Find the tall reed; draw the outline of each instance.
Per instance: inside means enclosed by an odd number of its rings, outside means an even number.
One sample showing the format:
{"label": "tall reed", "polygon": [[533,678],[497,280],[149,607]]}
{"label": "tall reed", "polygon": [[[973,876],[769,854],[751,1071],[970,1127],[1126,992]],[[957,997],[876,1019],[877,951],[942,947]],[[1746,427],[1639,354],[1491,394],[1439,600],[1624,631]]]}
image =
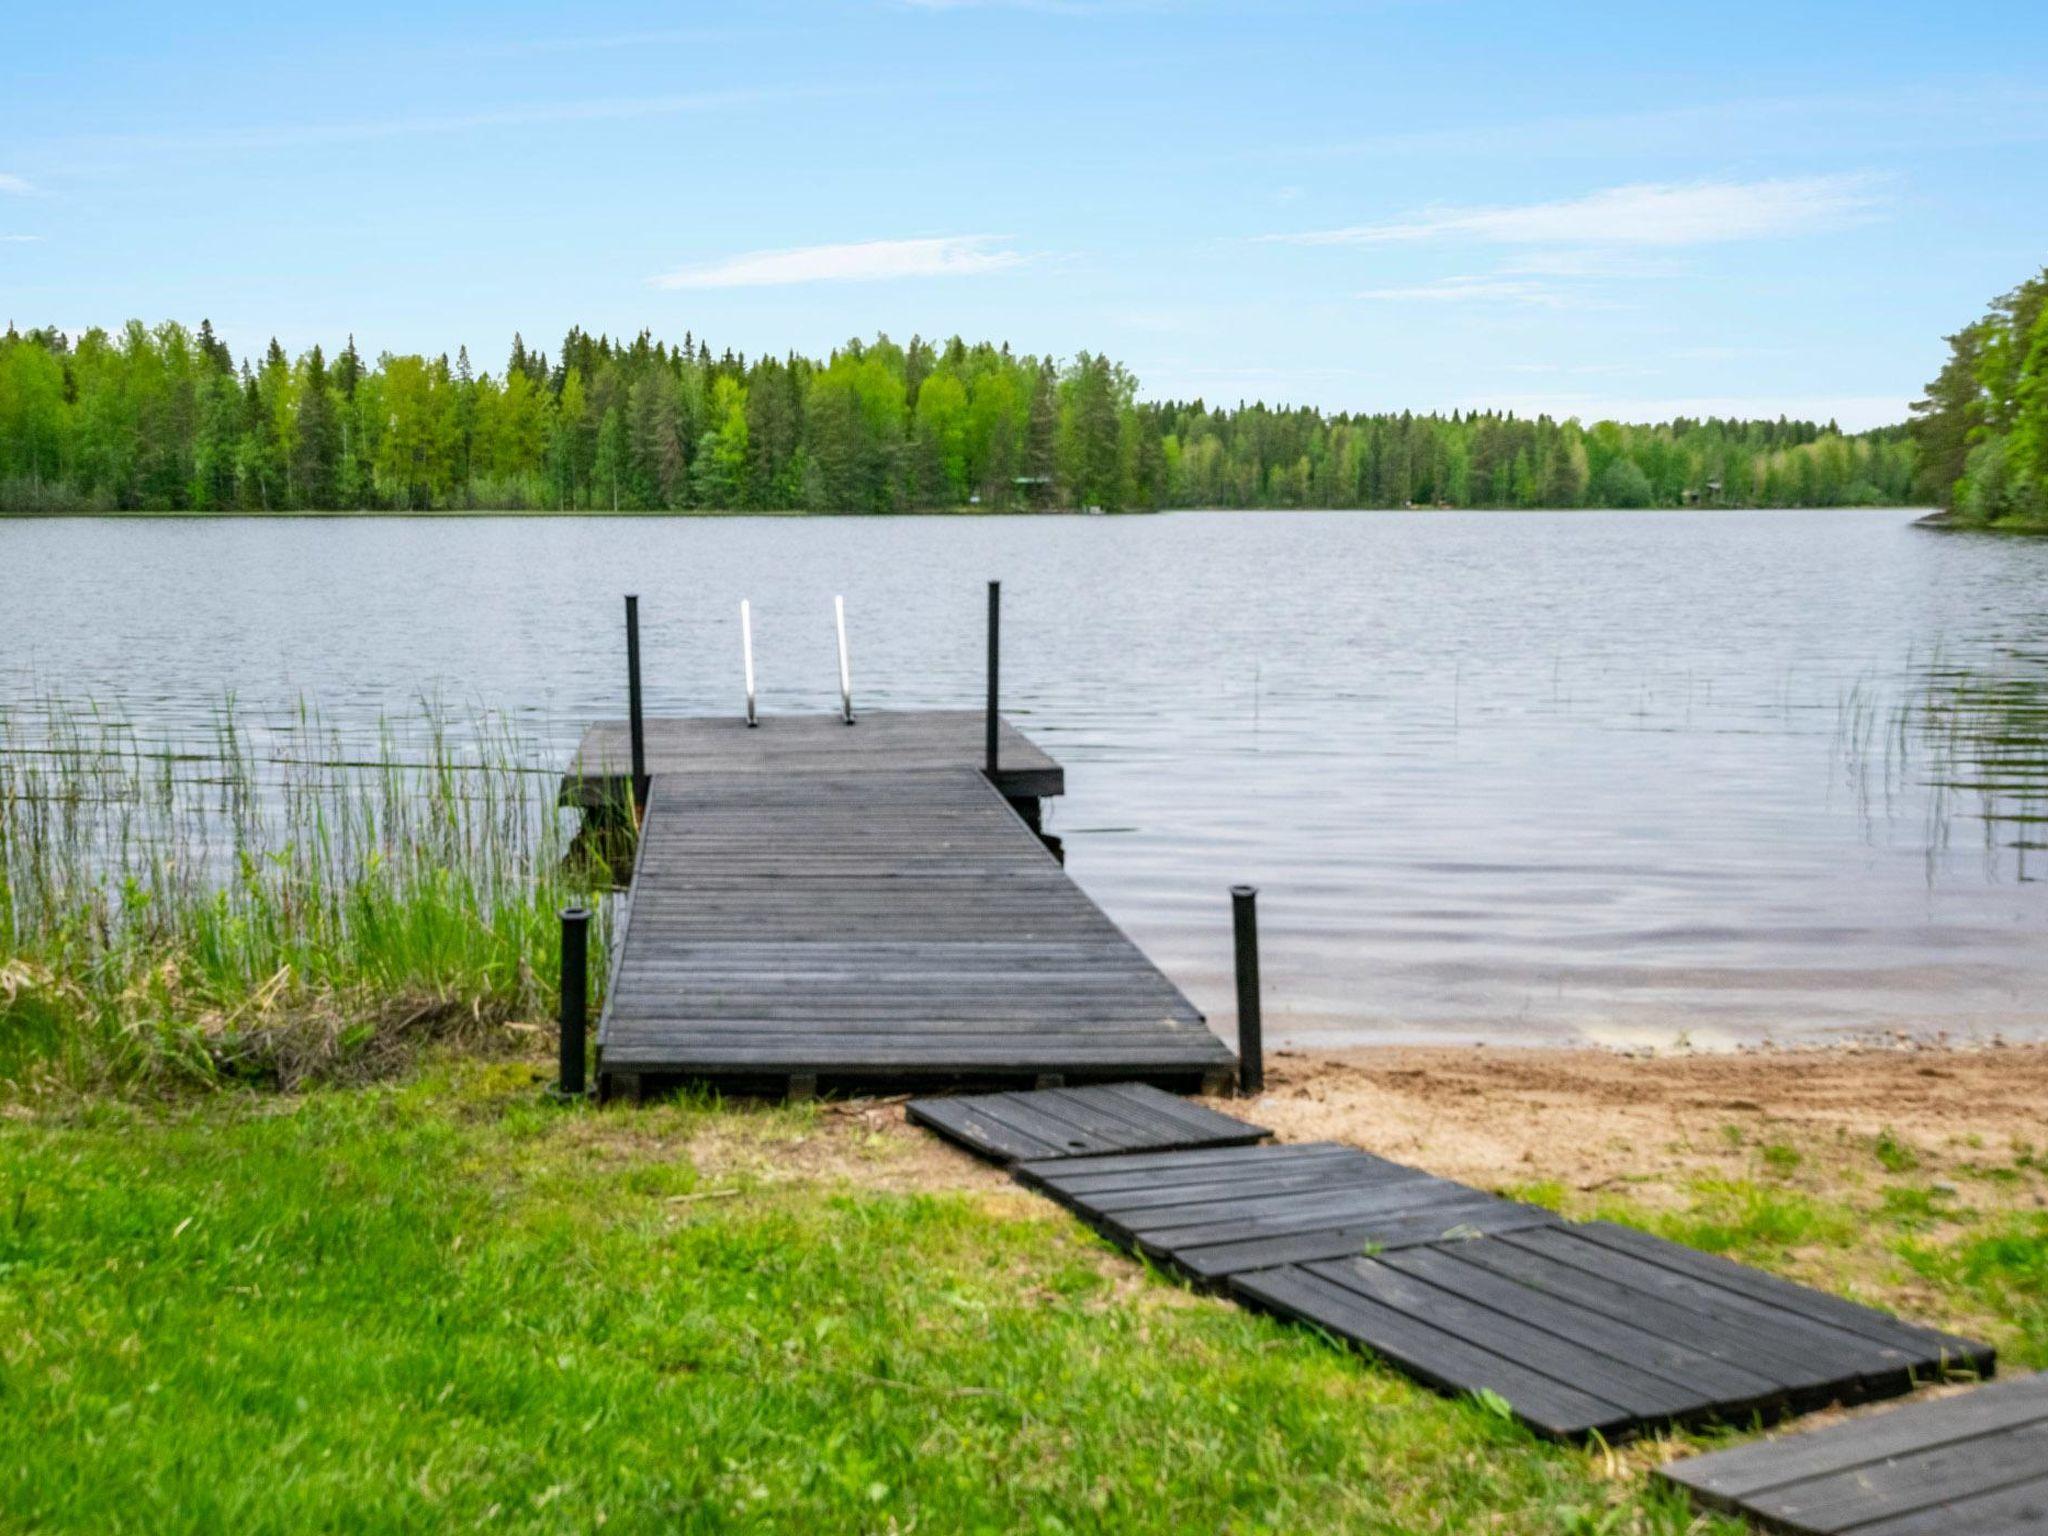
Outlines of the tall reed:
{"label": "tall reed", "polygon": [[[171,1075],[210,1081],[232,1076],[280,1082],[377,1069],[429,1034],[503,1035],[507,1025],[546,1019],[558,984],[557,908],[608,886],[605,870],[571,858],[571,828],[555,804],[558,775],[503,718],[484,714],[452,733],[446,713],[426,703],[414,717],[384,722],[367,753],[305,706],[250,731],[232,699],[221,703],[202,741],[147,740],[117,712],[59,697],[0,707],[0,1081]],[[604,905],[601,901],[596,975],[603,976]]]}

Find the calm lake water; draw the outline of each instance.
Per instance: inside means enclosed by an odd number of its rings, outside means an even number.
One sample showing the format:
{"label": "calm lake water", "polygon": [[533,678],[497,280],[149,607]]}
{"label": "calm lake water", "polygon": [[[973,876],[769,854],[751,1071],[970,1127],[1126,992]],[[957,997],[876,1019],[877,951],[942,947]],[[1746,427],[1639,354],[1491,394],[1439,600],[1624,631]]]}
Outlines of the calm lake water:
{"label": "calm lake water", "polygon": [[1715,1044],[1889,1033],[2048,1036],[2048,798],[2048,543],[1934,533],[1888,512],[1190,514],[1137,518],[0,522],[0,703],[47,692],[114,705],[142,729],[203,740],[226,691],[256,723],[306,698],[352,736],[430,696],[460,717],[501,708],[549,754],[564,756],[588,717],[624,713],[620,593],[641,593],[651,712],[740,710],[739,599],[752,599],[763,709],[836,708],[831,598],[846,595],[860,705],[977,705],[982,687],[984,580],[1003,580],[1005,709],[1069,768],[1070,795],[1051,814],[1077,879],[1220,1021],[1231,1018],[1228,884],[1259,884],[1270,1035],[1323,1044],[1415,1039]]}

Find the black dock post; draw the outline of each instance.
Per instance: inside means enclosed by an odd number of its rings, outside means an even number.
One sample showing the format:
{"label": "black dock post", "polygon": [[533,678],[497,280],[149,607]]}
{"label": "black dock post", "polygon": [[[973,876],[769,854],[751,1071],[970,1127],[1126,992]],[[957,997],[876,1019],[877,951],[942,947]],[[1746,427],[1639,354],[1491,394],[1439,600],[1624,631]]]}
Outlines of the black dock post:
{"label": "black dock post", "polygon": [[1263,1051],[1255,886],[1238,885],[1231,887],[1235,949],[1238,1014],[1239,1082],[1242,1093],[1255,1094],[1263,1091]]}
{"label": "black dock post", "polygon": [[986,735],[985,769],[987,777],[993,782],[997,779],[999,763],[999,675],[1000,581],[991,580],[988,584],[987,649],[987,695],[985,729]]}
{"label": "black dock post", "polygon": [[560,911],[561,933],[559,1031],[559,1066],[555,1097],[569,1102],[585,1095],[585,1070],[588,1002],[587,943],[590,910],[582,907],[570,907]]}
{"label": "black dock post", "polygon": [[625,599],[629,700],[629,720],[631,751],[631,785],[635,814],[644,812],[648,787],[646,764],[639,640],[638,595],[627,595]]}

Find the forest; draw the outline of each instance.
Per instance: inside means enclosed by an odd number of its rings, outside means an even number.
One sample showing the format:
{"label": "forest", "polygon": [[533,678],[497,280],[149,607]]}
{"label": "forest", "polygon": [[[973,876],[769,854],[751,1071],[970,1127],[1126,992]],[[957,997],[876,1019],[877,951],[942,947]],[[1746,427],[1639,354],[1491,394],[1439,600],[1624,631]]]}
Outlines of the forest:
{"label": "forest", "polygon": [[1927,479],[1905,427],[1845,435],[1831,423],[1679,419],[1647,426],[1489,412],[1329,414],[1314,409],[1139,400],[1137,380],[1114,360],[1084,352],[1064,362],[985,343],[850,341],[824,359],[717,354],[692,335],[672,347],[643,332],[628,343],[571,329],[552,358],[515,336],[502,371],[477,370],[465,346],[450,358],[313,347],[293,359],[273,340],[259,360],[237,360],[210,325],[130,323],[118,333],[10,329],[0,340],[0,510],[16,512],[430,510],[831,511],[1227,508],[1802,506],[1905,503]]}
{"label": "forest", "polygon": [[1920,450],[1919,490],[1963,525],[2026,530],[2048,530],[2048,267],[1996,301],[1982,318],[1948,338],[1950,357],[1914,407],[1910,430]]}

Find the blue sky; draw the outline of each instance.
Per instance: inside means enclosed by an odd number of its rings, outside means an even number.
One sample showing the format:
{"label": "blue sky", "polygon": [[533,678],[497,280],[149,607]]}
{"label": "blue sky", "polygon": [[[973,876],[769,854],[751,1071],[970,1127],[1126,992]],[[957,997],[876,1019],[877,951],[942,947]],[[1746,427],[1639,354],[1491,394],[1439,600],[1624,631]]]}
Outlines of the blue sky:
{"label": "blue sky", "polygon": [[2048,7],[2041,4],[1634,4],[1400,0],[1345,5],[1099,0],[873,0],[759,5],[44,5],[22,2],[0,14],[0,321],[66,326],[208,316],[238,350],[356,337],[368,351],[470,349],[479,367],[500,369],[514,329],[552,353],[565,327],[706,337],[719,349],[823,352],[852,334],[992,337],[1029,351],[1103,350],[1132,366],[1145,393],[1369,408],[1501,406],[1576,415],[1814,414],[1857,427],[1900,418],[1955,328],[2048,259]]}

